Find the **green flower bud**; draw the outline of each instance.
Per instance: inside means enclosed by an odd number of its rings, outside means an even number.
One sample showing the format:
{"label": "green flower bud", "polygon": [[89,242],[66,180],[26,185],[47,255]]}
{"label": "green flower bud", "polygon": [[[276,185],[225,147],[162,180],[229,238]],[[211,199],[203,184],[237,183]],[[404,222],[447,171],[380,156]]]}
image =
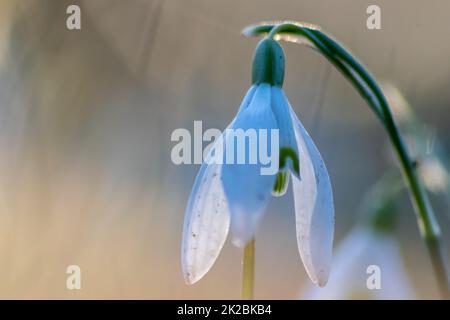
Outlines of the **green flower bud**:
{"label": "green flower bud", "polygon": [[282,87],[284,79],[285,60],[284,55],[284,51],[277,41],[266,37],[265,39],[261,40],[256,49],[253,59],[252,83],[255,84],[267,83],[274,86]]}

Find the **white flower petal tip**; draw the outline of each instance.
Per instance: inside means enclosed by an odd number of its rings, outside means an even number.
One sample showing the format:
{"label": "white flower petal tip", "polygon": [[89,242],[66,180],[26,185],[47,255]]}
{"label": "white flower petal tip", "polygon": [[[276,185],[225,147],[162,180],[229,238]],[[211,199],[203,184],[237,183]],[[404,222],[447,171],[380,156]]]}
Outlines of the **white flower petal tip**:
{"label": "white flower petal tip", "polygon": [[[318,269],[321,267],[314,266],[311,268],[306,266],[306,263],[304,263],[308,276],[313,284],[321,288],[325,287],[329,280],[330,268],[328,267],[325,269]],[[331,266],[331,262],[327,264]],[[304,261],[303,257],[302,255],[302,260]]]}
{"label": "white flower petal tip", "polygon": [[[250,230],[243,231],[239,231],[238,227],[233,228],[233,221],[231,224],[232,233],[231,231],[232,236],[231,239],[234,246],[239,248],[243,248],[248,244],[254,239],[256,232],[257,226],[255,223],[251,228],[247,228]],[[238,231],[234,231],[237,229]]]}
{"label": "white flower petal tip", "polygon": [[325,287],[328,282],[329,274],[326,274],[319,278],[314,281],[313,282],[313,283],[322,288]]}
{"label": "white flower petal tip", "polygon": [[220,166],[203,164],[198,174],[191,193],[187,209],[186,210],[182,241],[182,270],[184,278],[187,284],[193,284],[202,278],[211,268],[218,256],[225,242],[228,233],[230,221],[229,211],[221,181],[221,177]]}
{"label": "white flower petal tip", "polygon": [[[242,248],[252,240],[255,236],[257,230],[259,226],[260,221],[263,216],[266,206],[265,204],[261,207],[256,209],[252,208],[253,210],[231,209],[231,229],[232,241],[233,245],[237,247]],[[268,193],[265,197],[270,200],[270,185],[266,188],[268,188]],[[267,202],[264,199],[263,202]],[[257,201],[262,201],[258,199]]]}
{"label": "white flower petal tip", "polygon": [[311,280],[319,286],[324,286],[327,282],[329,275],[332,257],[332,251],[334,231],[334,207],[331,183],[327,170],[320,154],[313,142],[293,111],[291,110],[292,119],[294,127],[299,150],[300,164],[300,179],[292,175],[296,220],[297,239],[300,255],[306,270]]}
{"label": "white flower petal tip", "polygon": [[237,237],[234,237],[233,235],[232,240],[232,244],[237,247],[240,248],[244,248],[248,242],[245,241]]}
{"label": "white flower petal tip", "polygon": [[190,273],[191,272],[188,272],[183,274],[184,280],[187,285],[192,285],[199,281],[206,273],[202,275],[198,276]]}

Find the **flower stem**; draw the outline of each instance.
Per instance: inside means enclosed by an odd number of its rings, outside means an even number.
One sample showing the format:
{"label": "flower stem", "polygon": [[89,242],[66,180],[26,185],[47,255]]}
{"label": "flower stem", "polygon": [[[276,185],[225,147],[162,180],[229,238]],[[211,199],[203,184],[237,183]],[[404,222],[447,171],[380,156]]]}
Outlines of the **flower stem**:
{"label": "flower stem", "polygon": [[243,264],[242,292],[241,295],[242,300],[252,300],[254,297],[254,280],[255,258],[255,238],[254,238],[248,242],[244,249]]}
{"label": "flower stem", "polygon": [[323,55],[351,82],[380,120],[386,130],[401,166],[404,179],[409,189],[412,202],[416,213],[419,229],[423,240],[428,250],[441,293],[443,298],[450,299],[450,286],[445,255],[441,245],[440,236],[440,228],[433,211],[428,198],[404,143],[399,130],[394,120],[388,103],[373,76],[345,49],[338,43],[319,29],[295,22],[287,22],[274,24],[264,24],[244,29],[244,35],[251,36],[269,33],[268,37],[273,38],[277,35],[282,39],[302,43],[299,38],[305,38]]}
{"label": "flower stem", "polygon": [[[426,193],[421,182],[418,177],[412,160],[408,153],[406,146],[402,138],[399,130],[393,118],[391,110],[381,90],[372,76],[365,70],[363,66],[338,44],[323,33],[319,31],[314,31],[330,50],[346,64],[347,64],[355,75],[359,77],[355,82],[363,82],[357,86],[362,90],[368,91],[364,96],[369,104],[375,110],[379,113],[379,117],[387,132],[393,147],[399,160],[405,181],[409,188],[411,199],[417,215],[418,225],[422,238],[426,245],[429,253],[434,271],[442,297],[446,299],[450,299],[450,288],[445,256],[441,246],[441,235],[440,228]],[[365,89],[359,86],[366,85]]]}

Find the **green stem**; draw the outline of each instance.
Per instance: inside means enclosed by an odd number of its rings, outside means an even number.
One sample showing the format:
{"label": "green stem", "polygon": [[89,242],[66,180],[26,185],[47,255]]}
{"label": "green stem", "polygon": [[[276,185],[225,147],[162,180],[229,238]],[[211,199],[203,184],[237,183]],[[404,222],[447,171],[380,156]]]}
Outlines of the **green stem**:
{"label": "green stem", "polygon": [[254,238],[244,247],[243,266],[242,291],[241,296],[243,300],[252,300],[254,297],[254,278],[255,256],[255,240]]}
{"label": "green stem", "polygon": [[412,202],[414,206],[421,235],[427,247],[442,296],[446,299],[450,299],[450,287],[445,255],[442,249],[440,238],[440,228],[433,211],[426,193],[416,173],[415,168],[392,115],[391,110],[378,84],[369,72],[343,47],[320,30],[311,28],[295,23],[282,23],[276,25],[270,24],[247,28],[245,32],[246,35],[257,35],[269,32],[268,37],[273,38],[277,35],[301,36],[309,40],[319,52],[323,54],[353,85],[372,109],[382,123],[387,132],[400,164],[405,181],[409,188]]}
{"label": "green stem", "polygon": [[417,215],[419,229],[422,237],[427,247],[440,290],[442,296],[448,300],[450,297],[450,288],[445,256],[442,247],[440,239],[441,235],[440,228],[426,193],[421,182],[418,177],[414,166],[398,128],[393,118],[391,110],[381,90],[372,76],[365,70],[363,66],[338,44],[323,33],[319,31],[313,31],[317,33],[319,38],[324,41],[329,49],[337,56],[350,66],[355,73],[360,77],[374,99],[369,102],[373,104],[373,109],[379,107],[383,116],[382,122],[389,136],[391,142],[401,165],[402,172],[410,191],[411,199]]}

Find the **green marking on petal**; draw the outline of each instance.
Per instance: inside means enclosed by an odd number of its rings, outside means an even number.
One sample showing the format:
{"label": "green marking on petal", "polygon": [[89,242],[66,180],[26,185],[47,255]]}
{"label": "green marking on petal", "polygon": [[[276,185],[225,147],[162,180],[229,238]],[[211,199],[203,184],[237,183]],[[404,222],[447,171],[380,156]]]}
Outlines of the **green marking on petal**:
{"label": "green marking on petal", "polygon": [[287,158],[291,158],[293,165],[293,169],[296,174],[299,175],[299,158],[296,151],[289,147],[283,147],[279,149],[281,150],[280,151],[279,168],[280,170],[285,168],[287,163]]}
{"label": "green marking on petal", "polygon": [[274,196],[283,196],[286,191],[288,186],[289,180],[289,173],[288,171],[284,171],[282,172],[278,172],[276,178],[272,192],[273,197]]}

